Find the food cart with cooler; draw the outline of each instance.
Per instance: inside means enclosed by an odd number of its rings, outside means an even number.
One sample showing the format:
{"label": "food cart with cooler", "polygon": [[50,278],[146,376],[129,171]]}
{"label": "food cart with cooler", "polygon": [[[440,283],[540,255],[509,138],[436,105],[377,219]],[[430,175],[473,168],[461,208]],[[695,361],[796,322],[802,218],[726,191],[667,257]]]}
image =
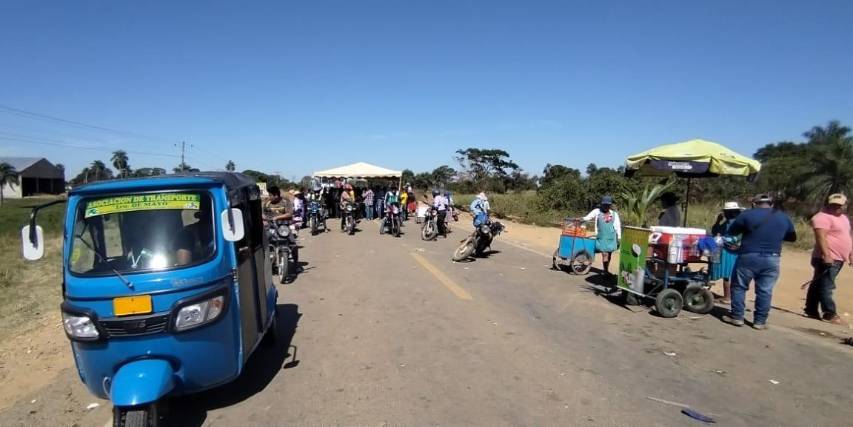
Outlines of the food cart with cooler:
{"label": "food cart with cooler", "polygon": [[737,153],[717,143],[699,139],[661,146],[627,157],[625,167],[625,176],[668,177],[674,175],[688,180],[683,217],[683,227],[623,227],[618,284],[626,298],[627,304],[636,303],[645,298],[654,298],[656,310],[664,317],[675,317],[683,307],[698,313],[708,313],[713,307],[713,295],[710,291],[709,274],[711,265],[715,260],[715,242],[703,229],[687,228],[687,210],[692,179],[714,177],[724,175],[743,176],[754,180],[762,166],[759,162]]}
{"label": "food cart with cooler", "polygon": [[696,313],[705,314],[711,311],[714,306],[713,295],[710,290],[709,274],[714,255],[713,238],[706,236],[705,230],[679,227],[660,227],[644,228],[627,226],[623,228],[620,255],[618,284],[628,304],[637,304],[643,299],[654,299],[656,311],[663,317],[676,317],[683,308]]}

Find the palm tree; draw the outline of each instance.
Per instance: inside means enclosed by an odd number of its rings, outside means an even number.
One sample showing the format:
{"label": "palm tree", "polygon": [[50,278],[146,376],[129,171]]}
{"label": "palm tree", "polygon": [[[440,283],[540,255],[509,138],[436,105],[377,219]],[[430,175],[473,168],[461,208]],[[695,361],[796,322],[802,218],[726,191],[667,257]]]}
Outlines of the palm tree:
{"label": "palm tree", "polygon": [[652,186],[646,185],[642,190],[634,191],[622,191],[621,198],[624,202],[624,208],[621,212],[627,213],[630,220],[636,221],[646,228],[649,223],[647,215],[648,209],[659,199],[661,195],[675,184],[676,180],[670,180],[665,183]]}
{"label": "palm tree", "polygon": [[92,162],[88,169],[86,177],[86,182],[91,182],[103,180],[112,179],[113,175],[112,171],[108,169],[104,162],[97,160]]}
{"label": "palm tree", "polygon": [[805,182],[815,200],[822,200],[830,194],[840,192],[849,193],[853,188],[853,139],[850,128],[842,125],[837,121],[830,121],[826,127],[816,126],[803,134],[810,140],[808,144],[811,148],[814,169]]}
{"label": "palm tree", "polygon": [[231,172],[235,171],[236,170],[236,166],[234,162],[230,160],[229,160],[226,165],[225,167],[226,171]]}
{"label": "palm tree", "polygon": [[0,163],[0,206],[2,206],[4,202],[4,197],[3,190],[8,183],[10,188],[14,188],[14,186],[18,184],[18,179],[19,175],[15,168],[11,165],[7,163]]}
{"label": "palm tree", "polygon": [[130,171],[129,166],[129,159],[127,153],[123,150],[117,150],[112,153],[111,161],[113,165],[119,173],[119,177],[125,177],[129,176]]}

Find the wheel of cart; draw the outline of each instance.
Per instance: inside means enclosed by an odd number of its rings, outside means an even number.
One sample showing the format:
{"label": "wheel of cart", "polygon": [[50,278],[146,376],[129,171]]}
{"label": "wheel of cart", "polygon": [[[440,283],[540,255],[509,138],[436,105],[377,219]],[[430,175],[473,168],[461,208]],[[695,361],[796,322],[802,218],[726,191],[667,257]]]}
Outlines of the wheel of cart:
{"label": "wheel of cart", "polygon": [[[694,271],[690,269],[690,264],[704,264],[710,266],[707,261],[693,261],[689,263],[671,264],[662,259],[653,258],[648,261],[646,268],[645,285],[644,293],[638,295],[625,291],[635,297],[653,298],[656,311],[661,317],[668,318],[676,317],[684,309],[699,314],[707,314],[713,309],[714,305],[713,295],[709,289],[710,285],[708,271],[704,268]],[[661,278],[654,270],[663,272]]]}
{"label": "wheel of cart", "polygon": [[595,238],[587,230],[586,225],[586,221],[580,218],[567,218],[563,220],[562,230],[557,249],[555,249],[552,259],[552,268],[556,270],[561,270],[574,274],[583,275],[588,273],[594,260],[595,250]]}

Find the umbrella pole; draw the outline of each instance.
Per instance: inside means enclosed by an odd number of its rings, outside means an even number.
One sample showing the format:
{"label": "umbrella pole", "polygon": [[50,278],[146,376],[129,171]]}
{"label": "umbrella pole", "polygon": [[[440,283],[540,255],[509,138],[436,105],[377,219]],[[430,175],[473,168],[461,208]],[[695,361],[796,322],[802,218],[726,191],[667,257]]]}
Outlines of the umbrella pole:
{"label": "umbrella pole", "polygon": [[687,227],[687,217],[688,213],[689,201],[691,182],[691,178],[687,178],[687,186],[685,199],[684,208],[683,227]]}

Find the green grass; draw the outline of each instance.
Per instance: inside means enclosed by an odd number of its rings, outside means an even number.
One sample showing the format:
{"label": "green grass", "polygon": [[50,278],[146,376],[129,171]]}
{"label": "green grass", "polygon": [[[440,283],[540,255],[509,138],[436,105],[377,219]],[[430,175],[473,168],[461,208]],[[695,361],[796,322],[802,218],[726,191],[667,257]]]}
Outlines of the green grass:
{"label": "green grass", "polygon": [[45,231],[45,257],[41,260],[34,262],[25,261],[22,256],[21,235],[21,227],[26,224],[32,207],[55,199],[30,198],[21,200],[6,200],[0,210],[0,252],[5,255],[0,258],[0,323],[13,326],[0,330],[0,338],[29,326],[32,320],[49,311],[55,311],[58,320],[58,305],[61,300],[61,226],[65,207],[61,204],[47,208],[39,214],[38,221]]}

